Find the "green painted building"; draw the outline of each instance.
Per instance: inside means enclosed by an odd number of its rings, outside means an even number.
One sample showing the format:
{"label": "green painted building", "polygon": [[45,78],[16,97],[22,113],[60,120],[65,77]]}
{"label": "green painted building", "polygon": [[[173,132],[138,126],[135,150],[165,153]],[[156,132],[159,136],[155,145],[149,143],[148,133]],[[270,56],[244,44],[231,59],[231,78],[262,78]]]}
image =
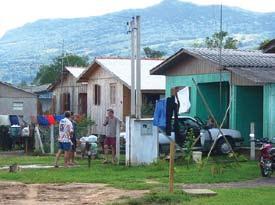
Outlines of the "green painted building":
{"label": "green painted building", "polygon": [[183,115],[197,116],[204,120],[208,118],[209,114],[195,85],[194,80],[197,84],[219,124],[224,117],[229,104],[230,108],[225,120],[224,127],[240,130],[245,140],[245,145],[249,144],[250,123],[255,122],[255,131],[256,137],[267,137],[272,138],[275,134],[275,54],[269,53],[269,54],[258,51],[249,51],[225,49],[220,53],[219,49],[203,49],[182,49],[151,70],[152,75],[166,75],[166,95],[169,96],[171,88],[176,87],[188,86],[190,91],[189,94],[191,105],[189,112]]}

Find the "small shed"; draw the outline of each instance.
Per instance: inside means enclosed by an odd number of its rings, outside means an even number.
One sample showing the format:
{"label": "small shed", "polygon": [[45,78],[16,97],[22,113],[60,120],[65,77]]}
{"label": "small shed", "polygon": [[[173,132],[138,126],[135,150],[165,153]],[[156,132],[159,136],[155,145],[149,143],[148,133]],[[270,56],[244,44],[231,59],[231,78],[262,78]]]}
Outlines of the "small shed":
{"label": "small shed", "polygon": [[37,95],[33,93],[24,90],[16,87],[10,84],[4,82],[0,82],[0,115],[13,115],[24,116],[28,117],[37,115],[37,106],[38,104]]}
{"label": "small shed", "polygon": [[52,113],[61,114],[68,110],[72,111],[76,114],[85,115],[87,114],[87,83],[80,83],[76,82],[81,73],[86,69],[82,67],[65,67],[62,75],[57,82],[53,83],[49,88],[49,91],[52,91],[53,95],[52,102]]}
{"label": "small shed", "polygon": [[[102,125],[106,115],[106,110],[110,108],[114,109],[116,116],[124,120],[126,116],[130,116],[131,94],[131,59],[127,58],[95,58],[91,64],[80,76],[78,80],[79,83],[84,82],[88,83],[88,116],[95,120],[96,126],[93,127],[93,134],[105,134],[105,127]],[[153,106],[158,99],[165,96],[165,76],[150,76],[150,69],[154,67],[163,61],[158,59],[141,59],[141,83],[142,105],[142,110],[144,115],[146,109],[153,109]]]}
{"label": "small shed", "polygon": [[170,95],[170,91],[172,87],[185,86],[190,88],[190,92],[191,110],[185,115],[198,116],[205,121],[209,115],[195,86],[192,79],[194,78],[218,121],[221,122],[232,97],[231,108],[226,120],[224,127],[240,130],[245,140],[245,145],[249,143],[250,122],[255,122],[256,130],[256,137],[273,137],[275,133],[275,54],[264,53],[260,51],[237,50],[225,49],[220,53],[219,49],[190,48],[186,49],[182,49],[151,70],[152,75],[166,75],[166,96]]}

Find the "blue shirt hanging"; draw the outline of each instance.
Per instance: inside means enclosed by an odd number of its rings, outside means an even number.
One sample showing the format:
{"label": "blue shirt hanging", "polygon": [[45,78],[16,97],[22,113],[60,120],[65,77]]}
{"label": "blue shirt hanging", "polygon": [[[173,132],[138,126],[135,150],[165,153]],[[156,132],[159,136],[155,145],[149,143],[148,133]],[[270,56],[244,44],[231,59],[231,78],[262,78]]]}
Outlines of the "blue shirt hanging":
{"label": "blue shirt hanging", "polygon": [[154,113],[153,125],[158,127],[162,129],[165,129],[166,125],[166,99],[159,99],[161,100],[157,101]]}

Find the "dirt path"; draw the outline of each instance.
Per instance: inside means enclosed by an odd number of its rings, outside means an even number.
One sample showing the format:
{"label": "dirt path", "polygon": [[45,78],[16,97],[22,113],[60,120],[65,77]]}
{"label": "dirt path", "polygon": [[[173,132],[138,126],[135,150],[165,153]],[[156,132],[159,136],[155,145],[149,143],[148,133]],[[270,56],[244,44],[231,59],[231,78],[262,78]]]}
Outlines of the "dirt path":
{"label": "dirt path", "polygon": [[9,182],[0,182],[0,204],[11,205],[26,205],[24,204],[33,205],[52,205],[56,204],[69,205],[75,204],[88,205],[99,205],[108,203],[113,202],[117,200],[122,197],[132,197],[130,198],[140,197],[148,191],[126,190],[128,191],[113,188],[103,184],[83,184],[79,183],[65,184],[31,184],[29,185],[21,183]]}
{"label": "dirt path", "polygon": [[209,189],[228,188],[247,188],[260,187],[271,186],[275,186],[275,177],[270,177],[272,178],[258,178],[258,179],[241,182],[220,183],[206,184],[185,184],[181,185],[182,188],[191,189],[195,189],[199,188],[204,189]]}

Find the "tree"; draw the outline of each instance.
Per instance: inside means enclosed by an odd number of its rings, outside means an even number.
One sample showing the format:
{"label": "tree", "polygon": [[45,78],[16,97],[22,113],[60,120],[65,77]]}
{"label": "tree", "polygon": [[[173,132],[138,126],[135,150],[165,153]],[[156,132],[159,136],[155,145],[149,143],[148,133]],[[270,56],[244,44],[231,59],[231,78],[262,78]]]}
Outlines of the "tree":
{"label": "tree", "polygon": [[143,49],[147,58],[161,58],[166,54],[165,52],[152,49],[150,47],[146,47]]}
{"label": "tree", "polygon": [[[39,70],[34,80],[34,83],[37,84],[42,85],[40,84],[52,83],[56,81],[59,77],[62,71],[62,56],[57,56],[59,57],[54,58],[51,64],[47,65],[41,65]],[[84,67],[88,66],[88,58],[86,57],[76,55],[72,54],[66,54],[63,59],[63,67],[69,66],[73,66]]]}
{"label": "tree", "polygon": [[271,41],[270,39],[266,39],[262,41],[259,46],[258,49],[261,50]]}
{"label": "tree", "polygon": [[220,46],[220,41],[222,41],[222,48],[229,49],[237,49],[239,41],[238,40],[233,38],[234,37],[229,37],[227,32],[223,31],[219,32],[214,33],[211,37],[206,37],[205,42],[206,47],[209,48],[219,48]]}

